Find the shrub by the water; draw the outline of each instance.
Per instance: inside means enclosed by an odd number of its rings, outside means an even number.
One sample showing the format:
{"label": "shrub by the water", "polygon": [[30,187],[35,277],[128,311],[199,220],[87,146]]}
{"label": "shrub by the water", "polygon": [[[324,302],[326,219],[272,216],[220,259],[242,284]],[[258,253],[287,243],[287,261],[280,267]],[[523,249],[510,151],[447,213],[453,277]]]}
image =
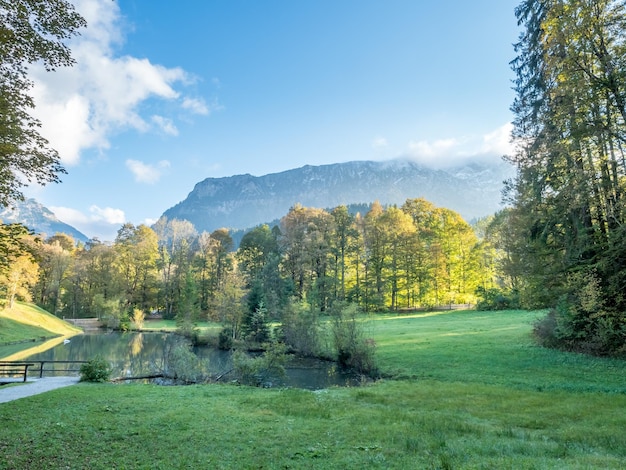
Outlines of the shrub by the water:
{"label": "shrub by the water", "polygon": [[231,327],[226,327],[219,331],[218,342],[218,348],[222,350],[228,350],[232,349],[233,345],[233,331]]}
{"label": "shrub by the water", "polygon": [[358,318],[359,310],[357,304],[339,304],[333,307],[331,314],[333,316],[332,327],[332,337],[336,354],[337,361],[341,367],[352,370],[361,374],[372,376],[377,375],[377,367],[375,359],[375,350],[376,346],[375,341],[371,338],[366,338],[362,321]]}
{"label": "shrub by the water", "polygon": [[80,380],[88,382],[106,382],[110,379],[111,369],[110,365],[102,356],[98,356],[93,359],[81,365],[80,370],[81,376]]}
{"label": "shrub by the water", "polygon": [[287,360],[285,344],[273,342],[266,345],[266,350],[262,355],[255,357],[251,357],[243,351],[236,351],[233,355],[233,367],[240,383],[247,385],[260,386],[268,386],[272,379],[279,379],[285,376],[285,365]]}

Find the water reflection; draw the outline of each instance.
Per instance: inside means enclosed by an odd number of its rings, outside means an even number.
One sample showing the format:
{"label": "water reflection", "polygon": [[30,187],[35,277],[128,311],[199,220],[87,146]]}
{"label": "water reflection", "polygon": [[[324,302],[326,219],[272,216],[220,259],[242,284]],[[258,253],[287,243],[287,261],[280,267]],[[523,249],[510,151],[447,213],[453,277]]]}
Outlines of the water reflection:
{"label": "water reflection", "polygon": [[[5,360],[61,361],[68,360],[89,360],[100,354],[112,365],[112,377],[123,377],[149,375],[162,370],[166,352],[176,346],[181,340],[179,336],[168,333],[124,333],[113,332],[100,334],[85,334],[72,337],[68,343],[63,344],[63,338],[57,339],[57,343],[43,343],[52,347],[43,351],[43,345],[33,351],[29,348],[26,355],[15,354],[20,358],[6,358]],[[336,370],[334,363],[312,359],[293,359],[287,367],[287,378],[273,380],[275,385],[303,388],[315,390],[333,386],[358,385],[358,380],[354,377]],[[231,352],[202,347],[193,351],[208,362],[211,374],[216,376],[232,369]],[[223,380],[228,381],[230,376],[225,375]]]}
{"label": "water reflection", "polygon": [[142,352],[143,346],[143,333],[139,333],[134,336],[134,337],[131,342],[131,354],[134,356],[138,356]]}

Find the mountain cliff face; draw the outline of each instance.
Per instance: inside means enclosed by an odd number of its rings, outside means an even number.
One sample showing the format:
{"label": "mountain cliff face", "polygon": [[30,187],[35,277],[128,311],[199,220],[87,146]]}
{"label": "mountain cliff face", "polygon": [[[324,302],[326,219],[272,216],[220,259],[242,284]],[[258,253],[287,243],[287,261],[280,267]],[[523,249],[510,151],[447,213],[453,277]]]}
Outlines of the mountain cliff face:
{"label": "mountain cliff face", "polygon": [[402,160],[383,162],[359,161],[318,166],[307,166],[278,173],[257,177],[248,174],[219,178],[208,178],[198,183],[185,200],[166,211],[163,215],[169,219],[189,220],[200,231],[212,231],[219,228],[245,229],[280,218],[285,215],[294,204],[299,203],[306,207],[331,208],[344,204],[370,203],[378,200],[382,204],[403,204],[406,199],[423,197],[438,206],[455,210],[468,220],[492,214],[501,208],[501,192],[504,180],[512,175],[512,168],[504,163],[489,165],[475,163],[444,170],[429,169],[414,162]]}
{"label": "mountain cliff face", "polygon": [[29,228],[38,234],[50,237],[58,233],[63,233],[72,236],[75,241],[88,242],[88,237],[73,227],[60,221],[51,211],[33,199],[27,199],[23,201],[15,203],[14,207],[8,208],[4,208],[0,206],[0,220],[4,223],[21,223]]}

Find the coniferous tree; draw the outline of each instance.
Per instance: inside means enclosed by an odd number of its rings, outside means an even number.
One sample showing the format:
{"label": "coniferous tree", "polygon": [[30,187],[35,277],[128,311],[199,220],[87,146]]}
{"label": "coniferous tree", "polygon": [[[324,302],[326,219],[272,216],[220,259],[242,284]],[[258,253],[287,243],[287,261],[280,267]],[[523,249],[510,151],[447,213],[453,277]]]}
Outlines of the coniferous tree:
{"label": "coniferous tree", "polygon": [[[515,85],[517,95],[512,107],[515,114],[514,131],[518,147],[510,160],[517,165],[518,173],[509,193],[513,201],[514,256],[518,259],[522,297],[529,304],[559,305],[554,333],[564,346],[606,352],[622,347],[626,333],[624,318],[626,299],[623,292],[626,287],[623,196],[626,171],[623,149],[626,135],[626,67],[624,33],[626,22],[626,7],[623,1],[607,0],[525,0],[515,11],[523,30],[516,48],[517,56],[512,65],[517,77]],[[592,291],[602,302],[595,302],[596,311],[580,308],[588,303],[584,293]]]}

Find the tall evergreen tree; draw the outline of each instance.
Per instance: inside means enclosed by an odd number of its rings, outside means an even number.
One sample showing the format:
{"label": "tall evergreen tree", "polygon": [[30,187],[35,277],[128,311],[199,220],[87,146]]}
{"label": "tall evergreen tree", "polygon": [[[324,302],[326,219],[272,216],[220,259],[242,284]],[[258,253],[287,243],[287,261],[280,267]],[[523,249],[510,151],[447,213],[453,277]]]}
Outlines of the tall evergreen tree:
{"label": "tall evergreen tree", "polygon": [[[624,0],[524,0],[516,10],[518,20],[523,29],[512,66],[516,74],[516,98],[512,106],[517,150],[509,159],[517,165],[518,173],[512,187],[516,256],[521,267],[523,296],[529,304],[543,303],[555,305],[561,300],[555,335],[567,346],[607,351],[622,347],[626,330],[623,313],[626,309],[626,253],[623,197],[626,168],[623,150],[626,136],[626,45],[624,39],[626,8]],[[580,307],[587,304],[584,295],[591,289],[600,300],[592,310]],[[553,298],[546,298],[545,292],[550,292]]]}

